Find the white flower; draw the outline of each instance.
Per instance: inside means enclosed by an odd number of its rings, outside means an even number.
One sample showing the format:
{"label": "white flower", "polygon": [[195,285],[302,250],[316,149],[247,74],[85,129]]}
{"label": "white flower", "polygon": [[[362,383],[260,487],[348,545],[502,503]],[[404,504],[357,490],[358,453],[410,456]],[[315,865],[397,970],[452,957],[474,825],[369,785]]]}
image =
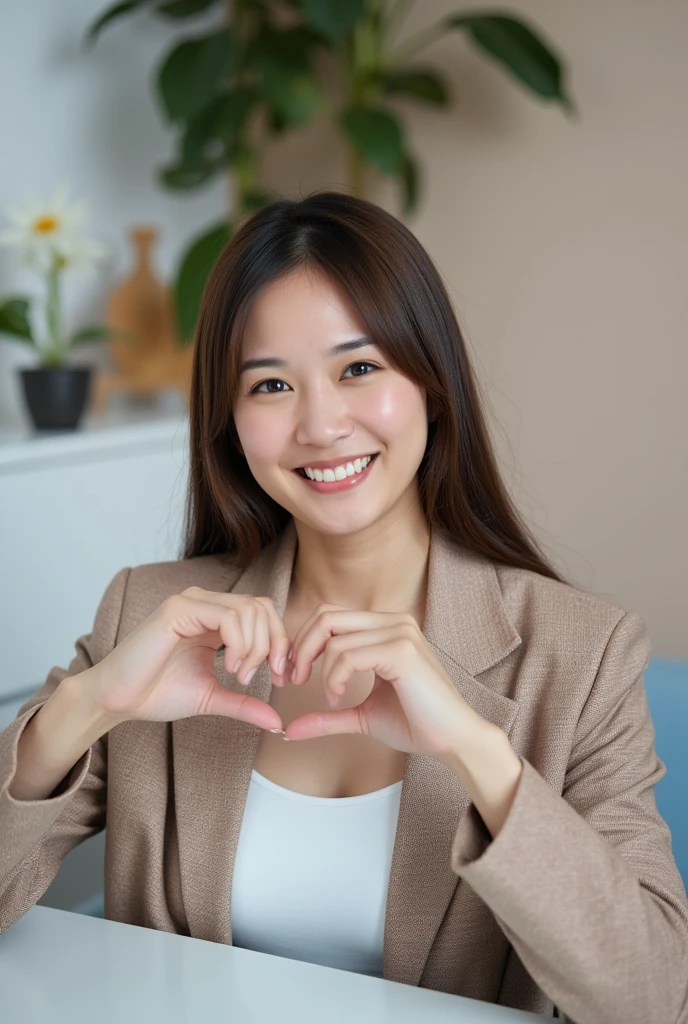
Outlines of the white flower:
{"label": "white flower", "polygon": [[64,184],[59,186],[50,202],[44,203],[32,198],[5,211],[12,226],[0,232],[0,245],[18,245],[22,251],[25,262],[44,271],[50,269],[57,256],[61,267],[91,267],[111,253],[108,247],[80,238],[78,230],[86,219],[88,206],[85,201],[68,202],[68,187]]}

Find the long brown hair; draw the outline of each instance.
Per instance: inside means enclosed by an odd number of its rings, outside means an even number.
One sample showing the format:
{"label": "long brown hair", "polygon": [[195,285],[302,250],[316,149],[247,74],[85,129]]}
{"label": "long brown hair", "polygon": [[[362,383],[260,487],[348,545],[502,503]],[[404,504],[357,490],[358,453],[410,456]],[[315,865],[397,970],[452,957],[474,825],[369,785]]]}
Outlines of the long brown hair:
{"label": "long brown hair", "polygon": [[427,445],[418,471],[420,499],[427,521],[462,546],[496,561],[566,582],[546,560],[509,497],[498,470],[464,340],[441,277],[419,240],[398,220],[376,204],[343,192],[315,190],[301,200],[276,199],[243,221],[214,264],[206,285],[196,329],[190,400],[190,474],[184,528],[184,559],[209,554],[230,555],[237,566],[246,569],[263,547],[281,533],[292,515],[258,486],[241,451],[232,412],[238,388],[243,332],[254,297],[263,286],[302,267],[320,270],[343,289],[370,336],[397,369],[426,390],[430,415]]}

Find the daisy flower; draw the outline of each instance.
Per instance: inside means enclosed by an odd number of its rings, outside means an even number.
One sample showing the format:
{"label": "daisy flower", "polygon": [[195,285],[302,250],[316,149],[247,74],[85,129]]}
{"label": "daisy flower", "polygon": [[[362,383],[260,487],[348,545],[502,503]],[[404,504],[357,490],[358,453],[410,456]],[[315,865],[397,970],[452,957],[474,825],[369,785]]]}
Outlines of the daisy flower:
{"label": "daisy flower", "polygon": [[44,341],[35,335],[30,310],[33,302],[27,296],[13,295],[0,302],[0,335],[6,334],[32,346],[39,352],[41,366],[59,367],[64,363],[73,346],[123,335],[97,323],[68,335],[63,331],[62,314],[61,280],[64,270],[76,267],[93,270],[95,264],[111,253],[108,248],[80,237],[80,229],[86,217],[87,206],[84,201],[70,201],[67,188],[63,183],[46,204],[31,198],[6,211],[11,226],[0,232],[0,245],[12,245],[19,249],[23,262],[32,266],[44,275],[46,288],[44,307],[45,321]]}
{"label": "daisy flower", "polygon": [[54,268],[80,267],[91,268],[111,252],[107,247],[80,237],[79,231],[87,217],[87,203],[83,201],[70,201],[67,186],[62,184],[56,190],[52,198],[47,203],[31,198],[5,211],[11,226],[0,232],[0,245],[13,245],[18,247],[25,263],[44,272]]}

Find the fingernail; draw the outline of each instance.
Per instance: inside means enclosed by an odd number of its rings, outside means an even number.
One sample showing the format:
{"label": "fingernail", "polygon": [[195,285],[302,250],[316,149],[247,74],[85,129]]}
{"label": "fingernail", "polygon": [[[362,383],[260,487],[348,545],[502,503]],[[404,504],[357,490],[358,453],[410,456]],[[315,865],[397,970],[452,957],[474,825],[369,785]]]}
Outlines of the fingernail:
{"label": "fingernail", "polygon": [[293,648],[291,646],[288,652],[287,659],[290,660],[292,656],[293,652]]}
{"label": "fingernail", "polygon": [[281,675],[283,674],[286,663],[286,657],[282,657],[282,658],[279,663],[278,669],[278,673]]}
{"label": "fingernail", "polygon": [[290,681],[293,682],[296,676],[296,667],[293,668],[290,678]]}
{"label": "fingernail", "polygon": [[290,741],[290,738],[285,735],[283,735],[283,740],[286,741]]}
{"label": "fingernail", "polygon": [[277,728],[273,728],[268,731],[271,733],[278,734],[283,733],[283,729]]}
{"label": "fingernail", "polygon": [[245,683],[247,686],[250,682],[256,671],[255,667],[254,669],[253,669],[249,672],[245,678]]}
{"label": "fingernail", "polygon": [[239,659],[236,663],[232,671],[236,674],[243,659]]}

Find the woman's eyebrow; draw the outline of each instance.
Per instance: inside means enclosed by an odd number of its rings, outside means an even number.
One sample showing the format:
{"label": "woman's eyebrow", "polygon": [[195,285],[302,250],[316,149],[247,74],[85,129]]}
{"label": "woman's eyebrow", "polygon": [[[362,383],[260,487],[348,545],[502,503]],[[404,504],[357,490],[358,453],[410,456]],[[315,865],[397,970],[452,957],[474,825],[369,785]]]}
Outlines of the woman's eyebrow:
{"label": "woman's eyebrow", "polygon": [[[361,337],[339,343],[334,346],[324,353],[324,357],[333,357],[346,352],[373,345],[369,338],[365,337]],[[264,357],[266,358],[251,359],[244,361],[240,368],[239,373],[242,374],[248,370],[255,369],[261,369],[267,367],[289,367],[288,361],[274,357]]]}

